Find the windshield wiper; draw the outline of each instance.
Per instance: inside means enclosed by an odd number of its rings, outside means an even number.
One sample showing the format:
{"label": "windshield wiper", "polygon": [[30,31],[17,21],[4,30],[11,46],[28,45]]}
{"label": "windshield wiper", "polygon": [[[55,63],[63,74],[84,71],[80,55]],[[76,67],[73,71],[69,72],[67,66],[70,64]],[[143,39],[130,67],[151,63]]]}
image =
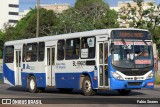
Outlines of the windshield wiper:
{"label": "windshield wiper", "polygon": [[121,39],[121,40],[123,44],[125,49],[126,48],[127,50],[128,47],[125,40],[123,39]]}
{"label": "windshield wiper", "polygon": [[148,45],[147,42],[143,39],[142,41],[147,45]]}
{"label": "windshield wiper", "polygon": [[124,39],[121,39],[122,42],[125,46],[126,44],[126,43]]}

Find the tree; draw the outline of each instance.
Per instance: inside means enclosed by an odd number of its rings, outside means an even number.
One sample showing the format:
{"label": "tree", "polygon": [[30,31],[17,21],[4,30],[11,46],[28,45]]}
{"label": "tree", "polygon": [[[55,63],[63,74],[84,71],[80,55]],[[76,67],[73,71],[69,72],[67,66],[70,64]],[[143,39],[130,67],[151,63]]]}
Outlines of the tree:
{"label": "tree", "polygon": [[58,26],[55,26],[53,30],[57,32],[59,34],[64,33],[85,31],[90,30],[97,29],[110,28],[117,27],[119,26],[117,21],[118,17],[117,13],[113,10],[110,10],[108,4],[106,3],[102,0],[77,0],[76,4],[75,2],[75,7],[67,10],[62,13],[59,17],[59,22]]}
{"label": "tree", "polygon": [[154,42],[156,42],[157,43],[160,38],[157,39],[158,36],[155,35],[156,28],[160,23],[160,18],[158,14],[160,13],[160,5],[156,6],[151,2],[147,4],[150,6],[150,7],[146,9],[143,8],[143,0],[134,0],[137,2],[135,2],[137,6],[132,6],[129,2],[126,7],[123,7],[119,10],[121,11],[120,18],[125,21],[129,24],[129,27],[140,28],[148,29],[151,33],[152,33]]}
{"label": "tree", "polygon": [[0,30],[0,60],[2,57],[3,50],[4,40],[3,42],[4,35],[3,31]]}
{"label": "tree", "polygon": [[94,26],[91,24],[89,19],[87,19],[83,16],[82,15],[79,11],[73,8],[69,9],[64,12],[60,15],[59,14],[58,21],[59,22],[57,26],[55,26],[53,30],[55,31],[52,31],[57,33],[55,34],[59,34],[70,33],[83,31],[90,30],[94,29]]}
{"label": "tree", "polygon": [[97,11],[98,10],[105,9],[109,9],[109,7],[107,3],[106,3],[102,0],[77,0],[76,4],[75,2],[75,7],[74,8],[78,10],[83,11],[85,13],[90,11],[90,9],[93,10]]}
{"label": "tree", "polygon": [[117,19],[118,19],[118,15],[116,11],[115,10],[111,10],[109,9],[106,13],[105,17],[103,18],[102,23],[103,23],[105,27],[103,28],[118,28],[119,27],[119,23]]}
{"label": "tree", "polygon": [[3,34],[4,32],[3,37],[3,42],[10,41],[14,39],[14,35],[15,27],[9,24],[10,23],[5,23],[4,26]]}
{"label": "tree", "polygon": [[106,13],[109,9],[109,7],[107,3],[106,3],[102,0],[77,0],[76,4],[75,2],[75,6],[74,8],[86,19],[90,21],[91,21],[91,22],[94,26],[96,28],[104,28],[103,24],[101,23],[101,19],[103,19],[105,17]]}
{"label": "tree", "polygon": [[[15,27],[15,29],[12,35],[14,38],[12,39],[17,39],[32,38],[36,37],[36,26],[37,14],[36,16],[37,12],[37,9],[31,9],[31,11],[23,18],[19,21]],[[40,32],[39,36],[47,36],[52,34],[52,30],[51,30],[53,26],[56,26],[57,22],[57,18],[55,13],[51,10],[47,10],[42,8],[40,10]]]}

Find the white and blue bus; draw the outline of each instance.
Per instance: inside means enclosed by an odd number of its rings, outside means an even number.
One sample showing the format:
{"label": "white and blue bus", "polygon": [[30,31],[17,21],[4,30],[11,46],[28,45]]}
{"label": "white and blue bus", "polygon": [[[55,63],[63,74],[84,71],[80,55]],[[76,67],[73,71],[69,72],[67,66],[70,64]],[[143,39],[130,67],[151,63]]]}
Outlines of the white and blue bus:
{"label": "white and blue bus", "polygon": [[82,89],[84,95],[94,95],[96,91],[101,89],[112,90],[116,90],[122,95],[128,95],[132,89],[150,88],[154,88],[154,63],[152,42],[151,38],[151,34],[146,30],[141,29],[125,28],[116,28],[114,29],[106,29],[89,31],[74,33],[43,37],[20,40],[6,42],[4,46],[3,67],[3,75],[4,83],[9,84],[13,86],[20,86],[28,88],[30,92],[34,93],[45,90],[46,88],[51,87],[58,89],[61,91],[71,91],[74,89]]}

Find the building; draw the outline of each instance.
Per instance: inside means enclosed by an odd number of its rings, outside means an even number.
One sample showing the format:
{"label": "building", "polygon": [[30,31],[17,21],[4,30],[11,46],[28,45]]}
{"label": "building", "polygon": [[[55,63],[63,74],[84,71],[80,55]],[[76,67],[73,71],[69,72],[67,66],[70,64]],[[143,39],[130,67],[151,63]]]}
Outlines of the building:
{"label": "building", "polygon": [[4,24],[15,25],[19,19],[19,0],[1,0],[0,5],[1,9],[0,10],[1,15],[0,16],[0,29],[3,29],[4,28]]}
{"label": "building", "polygon": [[[129,27],[129,22],[131,22],[131,20],[124,20],[119,17],[123,15],[124,16],[130,15],[132,14],[127,14],[127,10],[126,12],[122,9],[129,10],[128,7],[128,2],[130,4],[132,8],[137,8],[137,10],[139,10],[136,2],[130,1],[126,1],[124,2],[120,1],[119,0],[118,5],[117,7],[111,7],[111,9],[114,9],[116,11],[118,11],[116,12],[120,15],[119,16],[118,20],[121,27]],[[142,9],[145,10],[150,8],[151,6],[150,7],[149,3],[153,2],[155,6],[156,6],[153,0],[148,0],[142,3]],[[135,19],[136,18],[140,18],[140,16],[137,11]],[[146,20],[147,21],[148,20],[149,21],[147,16],[142,18],[144,19],[142,20]]]}
{"label": "building", "polygon": [[[47,10],[52,10],[56,13],[61,13],[65,10],[69,9],[70,7],[70,5],[68,4],[44,4],[46,5],[41,5],[40,8],[45,8]],[[24,10],[24,11],[19,13],[19,15],[20,19],[24,17],[30,10]]]}
{"label": "building", "polygon": [[52,10],[56,13],[61,13],[65,10],[69,9],[70,7],[70,5],[68,4],[52,4],[48,5],[42,5],[39,7],[44,8],[48,10]]}

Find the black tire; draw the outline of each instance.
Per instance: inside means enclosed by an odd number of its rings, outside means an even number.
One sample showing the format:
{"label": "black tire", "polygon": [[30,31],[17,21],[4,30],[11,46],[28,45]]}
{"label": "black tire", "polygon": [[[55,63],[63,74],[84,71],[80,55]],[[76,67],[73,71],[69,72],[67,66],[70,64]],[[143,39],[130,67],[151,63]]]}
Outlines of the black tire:
{"label": "black tire", "polygon": [[59,88],[59,91],[62,93],[70,93],[74,90],[71,88]]}
{"label": "black tire", "polygon": [[87,96],[91,96],[95,95],[96,92],[97,91],[92,88],[92,84],[90,79],[87,75],[83,80],[82,85],[82,90],[84,95]]}
{"label": "black tire", "polygon": [[32,77],[29,77],[28,84],[29,91],[32,93],[36,93],[39,92],[39,88],[37,88],[36,80],[34,76],[30,76]]}
{"label": "black tire", "polygon": [[121,89],[117,91],[119,92],[118,93],[121,95],[126,96],[124,95],[129,95],[131,91],[132,90]]}

